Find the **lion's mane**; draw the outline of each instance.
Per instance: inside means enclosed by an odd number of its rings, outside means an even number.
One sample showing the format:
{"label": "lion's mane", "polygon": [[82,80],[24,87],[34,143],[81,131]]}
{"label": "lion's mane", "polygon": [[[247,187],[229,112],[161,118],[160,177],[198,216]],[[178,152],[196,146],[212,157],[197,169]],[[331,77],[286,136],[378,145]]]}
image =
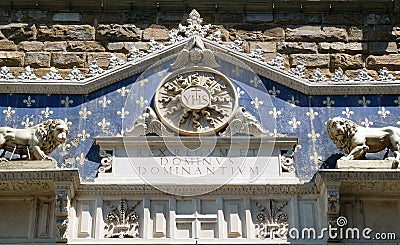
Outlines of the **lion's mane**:
{"label": "lion's mane", "polygon": [[[337,117],[330,119],[327,123],[327,128],[328,134],[331,139],[336,145],[339,149],[347,154],[349,154],[354,147],[353,144],[352,140],[354,136],[358,129],[358,125],[352,121],[344,118],[338,117]],[[345,135],[341,138],[338,137],[336,130],[334,130],[335,125],[336,125],[342,121],[344,123],[345,127]]]}
{"label": "lion's mane", "polygon": [[58,127],[57,126],[65,124],[65,122],[59,119],[56,119],[52,120],[48,120],[39,124],[36,125],[32,128],[36,128],[36,132],[35,132],[38,137],[39,141],[38,145],[43,152],[47,155],[53,152],[61,143],[55,139],[55,138],[52,132],[54,130]]}

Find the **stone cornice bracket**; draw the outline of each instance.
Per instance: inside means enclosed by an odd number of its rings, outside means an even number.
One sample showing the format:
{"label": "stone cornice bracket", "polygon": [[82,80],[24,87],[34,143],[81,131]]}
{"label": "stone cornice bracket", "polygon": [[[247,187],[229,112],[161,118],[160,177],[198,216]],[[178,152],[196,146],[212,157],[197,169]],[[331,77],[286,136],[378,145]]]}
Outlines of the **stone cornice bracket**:
{"label": "stone cornice bracket", "polygon": [[129,130],[125,131],[124,136],[135,136],[133,137],[144,136],[153,133],[159,136],[171,136],[174,134],[170,132],[166,129],[166,128],[161,122],[158,118],[157,115],[151,107],[145,107],[145,108],[142,115],[138,117],[133,127]]}
{"label": "stone cornice bracket", "polygon": [[175,61],[171,66],[171,68],[176,69],[181,68],[189,64],[206,66],[212,68],[219,67],[219,64],[216,62],[214,54],[211,50],[206,48],[201,37],[196,35],[191,38],[180,53],[178,55]]}

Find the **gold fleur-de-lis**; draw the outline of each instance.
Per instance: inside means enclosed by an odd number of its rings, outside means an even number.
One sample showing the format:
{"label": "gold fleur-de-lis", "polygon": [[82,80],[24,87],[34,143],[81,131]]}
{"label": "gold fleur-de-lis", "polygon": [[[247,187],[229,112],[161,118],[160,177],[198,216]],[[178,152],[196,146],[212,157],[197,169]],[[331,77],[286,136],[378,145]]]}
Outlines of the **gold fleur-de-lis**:
{"label": "gold fleur-de-lis", "polygon": [[65,141],[62,145],[61,143],[61,150],[63,156],[64,154],[64,157],[67,153],[67,152],[71,147],[71,145],[66,143]]}
{"label": "gold fleur-de-lis", "polygon": [[306,112],[306,114],[310,119],[312,122],[315,118],[315,117],[319,115],[318,112],[314,112],[313,108],[310,108],[308,112]]}
{"label": "gold fleur-de-lis", "polygon": [[88,110],[86,106],[83,106],[81,110],[80,109],[79,114],[83,119],[87,119],[87,116],[92,114],[92,112]]}
{"label": "gold fleur-de-lis", "polygon": [[45,118],[49,118],[51,114],[52,116],[53,112],[53,111],[48,108],[50,107],[46,107],[44,111],[43,109],[41,112],[41,114],[43,114]]}
{"label": "gold fleur-de-lis", "polygon": [[258,87],[262,82],[259,78],[260,77],[254,77],[254,78],[250,80],[250,83],[254,85],[254,87]]}
{"label": "gold fleur-de-lis", "polygon": [[237,87],[236,89],[238,96],[238,98],[241,98],[242,94],[243,96],[245,92],[244,91],[239,88],[241,87]]}
{"label": "gold fleur-de-lis", "polygon": [[65,125],[66,124],[69,126],[73,125],[72,124],[72,122],[67,119],[69,118],[64,118]]}
{"label": "gold fleur-de-lis", "polygon": [[33,122],[29,120],[33,117],[31,116],[32,117],[25,116],[25,120],[21,122],[21,126],[22,125],[26,128],[28,128],[33,125]]}
{"label": "gold fleur-de-lis", "polygon": [[276,107],[273,107],[272,111],[269,111],[269,114],[273,116],[274,120],[275,119],[280,115],[281,115],[281,111],[277,110]]}
{"label": "gold fleur-de-lis", "polygon": [[312,141],[315,142],[318,137],[319,139],[320,135],[320,134],[315,132],[315,131],[313,128],[310,134],[308,134],[309,139],[310,137]]}
{"label": "gold fleur-de-lis", "polygon": [[382,116],[382,118],[386,118],[388,114],[389,116],[390,112],[390,111],[385,109],[385,107],[382,107],[381,110],[378,111],[378,114]]}
{"label": "gold fleur-de-lis", "polygon": [[366,107],[370,104],[370,100],[367,100],[364,95],[362,98],[362,100],[359,100],[358,103],[362,105],[364,106],[362,107]]}
{"label": "gold fleur-de-lis", "polygon": [[347,106],[344,112],[343,110],[342,113],[344,116],[345,114],[347,118],[351,118],[349,117],[354,114],[353,110],[352,112]]}
{"label": "gold fleur-de-lis", "polygon": [[70,96],[66,96],[66,98],[62,100],[61,99],[61,104],[64,104],[66,108],[68,108],[70,104],[74,103],[75,102],[68,97]]}
{"label": "gold fleur-de-lis", "polygon": [[117,114],[120,115],[120,116],[122,119],[126,117],[125,116],[129,114],[129,111],[125,111],[125,108],[123,107],[122,106],[121,111],[117,111]]}
{"label": "gold fleur-de-lis", "polygon": [[124,97],[128,94],[130,90],[123,86],[122,88],[121,86],[121,88],[116,91],[121,94],[122,97]]}
{"label": "gold fleur-de-lis", "polygon": [[25,98],[23,101],[24,105],[25,103],[27,107],[31,107],[33,103],[34,104],[36,101],[36,100],[31,98],[31,96],[28,96],[26,100]]}
{"label": "gold fleur-de-lis", "polygon": [[78,137],[83,141],[85,141],[89,136],[90,138],[90,134],[85,131],[87,130],[82,130],[82,132],[77,134]]}
{"label": "gold fleur-de-lis", "polygon": [[298,103],[299,105],[299,100],[296,100],[294,96],[291,96],[291,99],[286,101],[290,103],[292,107],[295,107]]}
{"label": "gold fleur-de-lis", "polygon": [[361,122],[361,123],[363,126],[368,128],[368,127],[373,125],[374,123],[367,118],[365,118],[364,121]]}
{"label": "gold fleur-de-lis", "polygon": [[314,151],[312,156],[310,156],[310,160],[311,160],[317,165],[321,160],[322,162],[322,157],[318,155],[319,154],[315,151]]}
{"label": "gold fleur-de-lis", "polygon": [[80,156],[79,156],[75,158],[76,160],[80,165],[84,165],[86,160],[87,160],[87,159],[83,153],[81,153]]}
{"label": "gold fleur-de-lis", "polygon": [[14,110],[9,106],[8,107],[5,111],[4,109],[3,112],[6,116],[6,119],[9,120],[12,118],[13,114],[15,114],[16,111]]}
{"label": "gold fleur-de-lis", "polygon": [[103,108],[106,108],[108,104],[112,103],[110,102],[112,101],[108,100],[106,96],[103,96],[102,101],[101,99],[98,103],[102,105]]}
{"label": "gold fleur-de-lis", "polygon": [[137,103],[140,107],[144,107],[146,104],[147,106],[148,100],[145,100],[143,96],[142,96],[137,100],[136,101],[136,105]]}
{"label": "gold fleur-de-lis", "polygon": [[98,122],[98,126],[100,126],[103,132],[107,132],[108,130],[109,125],[110,127],[110,122],[106,121],[105,117],[104,119],[103,117],[102,121]]}
{"label": "gold fleur-de-lis", "polygon": [[147,83],[149,83],[149,80],[147,79],[143,79],[139,81],[140,86],[142,87]]}
{"label": "gold fleur-de-lis", "polygon": [[260,98],[256,97],[255,98],[253,101],[249,102],[257,109],[262,105],[264,104],[264,101],[258,99]]}
{"label": "gold fleur-de-lis", "polygon": [[236,66],[230,71],[237,76],[240,76],[243,71],[237,66]]}
{"label": "gold fleur-de-lis", "polygon": [[271,90],[268,90],[269,94],[270,94],[274,97],[275,97],[282,92],[274,87],[276,86],[273,86]]}
{"label": "gold fleur-de-lis", "polygon": [[326,100],[323,101],[323,104],[327,105],[328,108],[332,107],[330,106],[333,105],[335,104],[335,102],[333,99],[332,101],[330,97],[326,97]]}
{"label": "gold fleur-de-lis", "polygon": [[301,122],[300,121],[296,121],[298,120],[294,117],[287,123],[292,126],[292,129],[297,129],[300,124],[301,126]]}

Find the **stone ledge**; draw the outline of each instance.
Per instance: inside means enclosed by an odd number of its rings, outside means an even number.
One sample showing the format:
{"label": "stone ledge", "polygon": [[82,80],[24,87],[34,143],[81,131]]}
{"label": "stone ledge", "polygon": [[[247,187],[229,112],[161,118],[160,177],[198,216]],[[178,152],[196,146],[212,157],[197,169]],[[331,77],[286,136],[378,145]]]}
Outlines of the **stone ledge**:
{"label": "stone ledge", "polygon": [[24,160],[18,161],[20,160],[16,161],[7,161],[0,162],[0,169],[3,170],[16,170],[21,169],[19,170],[26,169],[56,169],[57,165],[57,161],[34,161]]}
{"label": "stone ledge", "polygon": [[394,160],[393,160],[387,159],[389,160],[338,160],[336,164],[336,168],[339,169],[395,169],[398,167],[398,163]]}

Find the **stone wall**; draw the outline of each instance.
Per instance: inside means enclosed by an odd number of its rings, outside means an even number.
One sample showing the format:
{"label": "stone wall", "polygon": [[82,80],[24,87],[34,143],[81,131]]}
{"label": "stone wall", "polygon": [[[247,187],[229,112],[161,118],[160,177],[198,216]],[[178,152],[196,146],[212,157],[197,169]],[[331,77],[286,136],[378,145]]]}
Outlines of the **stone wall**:
{"label": "stone wall", "polygon": [[[250,52],[258,45],[263,48],[266,61],[275,57],[278,52],[285,56],[287,69],[303,62],[307,69],[305,77],[309,77],[315,68],[320,68],[324,74],[331,76],[336,68],[341,67],[351,79],[355,78],[361,68],[366,67],[371,75],[377,78],[377,71],[383,67],[387,67],[400,80],[400,56],[399,52],[400,42],[400,14],[350,13],[254,13],[228,14],[204,13],[200,11],[205,23],[213,23],[212,32],[217,28],[222,31],[222,39],[224,43],[231,42],[239,35],[244,41],[244,52]],[[159,42],[165,43],[169,38],[168,33],[170,29],[177,28],[179,23],[185,23],[188,13],[154,13],[147,11],[127,14],[123,13],[58,13],[50,11],[28,10],[24,11],[10,10],[1,10],[0,15],[0,66],[8,66],[15,76],[21,73],[24,67],[28,65],[35,69],[36,76],[40,77],[47,73],[52,66],[57,67],[64,78],[73,66],[78,67],[84,74],[88,72],[88,65],[95,58],[103,69],[109,65],[108,57],[114,52],[125,61],[132,46],[145,51],[148,47],[148,41],[152,38]]]}

